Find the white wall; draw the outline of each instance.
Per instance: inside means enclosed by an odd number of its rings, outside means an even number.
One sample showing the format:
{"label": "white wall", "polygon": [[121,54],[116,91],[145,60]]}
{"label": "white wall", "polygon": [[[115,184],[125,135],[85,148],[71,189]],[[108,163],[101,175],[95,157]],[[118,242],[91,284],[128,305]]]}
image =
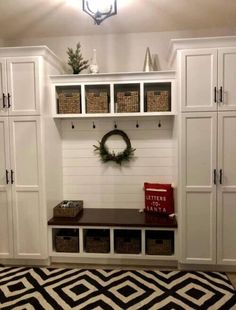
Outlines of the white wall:
{"label": "white wall", "polygon": [[236,33],[236,28],[213,28],[211,29],[205,29],[197,31],[189,31],[163,32],[141,33],[117,34],[107,35],[82,36],[37,38],[27,39],[11,42],[4,42],[5,46],[30,45],[46,45],[50,48],[66,63],[67,61],[67,56],[66,51],[68,47],[74,47],[78,41],[81,42],[83,55],[85,59],[90,59],[92,56],[92,49],[97,48],[97,58],[100,69],[100,72],[123,72],[142,71],[143,67],[145,52],[147,47],[150,47],[151,53],[158,56],[159,64],[159,69],[163,70],[167,69],[168,47],[171,39],[177,38],[196,37],[235,35]]}
{"label": "white wall", "polygon": [[[172,183],[174,178],[174,173],[173,160],[174,154],[173,125],[173,121],[172,117],[161,117],[162,128],[158,127],[158,119],[150,117],[139,118],[139,123],[140,127],[136,128],[136,118],[126,118],[116,119],[118,128],[125,131],[128,135],[131,141],[132,147],[136,148],[135,155],[135,159],[126,164],[121,166],[114,163],[102,163],[98,155],[95,154],[93,145],[98,145],[104,134],[113,129],[114,124],[114,120],[110,119],[86,119],[73,121],[75,128],[71,128],[71,120],[62,120],[62,127],[63,151],[63,177],[64,199],[83,199],[85,208],[144,208],[144,197],[143,186],[144,182],[149,182]],[[122,151],[125,145],[123,141],[118,137],[112,136],[107,142],[109,147],[118,151]],[[93,121],[97,127],[92,129]]]}

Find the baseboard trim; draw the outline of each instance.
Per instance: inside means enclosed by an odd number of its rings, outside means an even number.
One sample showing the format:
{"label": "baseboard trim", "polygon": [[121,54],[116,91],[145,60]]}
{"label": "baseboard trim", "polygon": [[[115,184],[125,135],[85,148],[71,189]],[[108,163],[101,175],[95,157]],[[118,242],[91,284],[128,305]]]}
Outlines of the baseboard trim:
{"label": "baseboard trim", "polygon": [[178,265],[178,269],[180,270],[187,271],[211,271],[228,272],[236,272],[236,266],[227,265],[206,265],[190,264],[192,265],[183,264],[179,263]]}
{"label": "baseboard trim", "polygon": [[50,261],[49,259],[41,260],[36,260],[14,259],[1,259],[0,262],[1,265],[6,266],[40,266],[50,266]]}
{"label": "baseboard trim", "polygon": [[100,259],[92,258],[73,258],[65,257],[67,258],[59,257],[52,257],[51,259],[51,263],[75,264],[88,265],[88,264],[95,265],[112,265],[110,266],[115,265],[125,266],[129,265],[141,267],[139,266],[150,266],[158,268],[159,267],[163,267],[167,268],[170,267],[171,269],[176,268],[177,268],[179,262],[175,261],[169,261],[163,260],[165,261],[149,260],[141,260],[141,259],[137,261],[137,259],[108,259],[98,258]]}

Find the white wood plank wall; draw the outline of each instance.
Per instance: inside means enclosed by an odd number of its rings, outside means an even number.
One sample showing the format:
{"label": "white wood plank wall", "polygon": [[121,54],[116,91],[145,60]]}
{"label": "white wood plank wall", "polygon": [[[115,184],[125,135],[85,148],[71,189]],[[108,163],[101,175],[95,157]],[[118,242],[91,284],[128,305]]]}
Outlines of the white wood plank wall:
{"label": "white wood plank wall", "polygon": [[[62,120],[63,162],[63,177],[64,199],[84,200],[84,207],[89,208],[144,208],[144,199],[143,182],[173,183],[174,179],[174,169],[173,165],[174,161],[173,121],[172,117],[162,117],[158,118],[146,117],[135,119],[136,118],[109,119],[102,119]],[[93,145],[97,145],[105,133],[113,129],[115,120],[119,129],[126,132],[130,139],[132,146],[136,149],[134,159],[130,162],[120,166],[115,163],[102,163],[99,157],[94,151]],[[117,151],[123,151],[125,144],[120,137],[112,136],[107,143],[110,149]],[[139,124],[139,128],[135,128],[137,120]],[[157,127],[160,119],[161,127]],[[93,121],[96,127],[93,130]],[[72,121],[74,125],[74,129],[72,129]]]}

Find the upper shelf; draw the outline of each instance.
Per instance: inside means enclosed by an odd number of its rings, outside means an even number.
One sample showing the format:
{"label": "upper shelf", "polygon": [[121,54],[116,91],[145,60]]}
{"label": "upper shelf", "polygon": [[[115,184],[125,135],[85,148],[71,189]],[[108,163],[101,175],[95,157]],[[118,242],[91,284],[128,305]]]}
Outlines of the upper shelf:
{"label": "upper shelf", "polygon": [[53,117],[58,118],[96,117],[139,116],[168,115],[175,115],[175,71],[160,71],[145,73],[141,72],[131,73],[119,73],[87,75],[71,75],[51,76],[53,105]]}

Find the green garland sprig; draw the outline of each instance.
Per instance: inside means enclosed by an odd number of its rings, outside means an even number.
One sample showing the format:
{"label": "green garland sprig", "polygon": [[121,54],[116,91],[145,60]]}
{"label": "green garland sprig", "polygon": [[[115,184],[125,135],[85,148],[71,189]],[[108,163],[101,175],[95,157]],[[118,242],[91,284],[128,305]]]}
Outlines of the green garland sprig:
{"label": "green garland sprig", "polygon": [[[121,130],[116,129],[111,131],[104,135],[104,136],[99,144],[99,146],[93,145],[95,149],[95,152],[98,152],[103,163],[104,162],[105,163],[109,161],[113,161],[120,165],[121,165],[123,161],[124,161],[128,162],[133,156],[136,149],[132,148],[131,143],[129,138],[125,132]],[[123,151],[116,154],[114,151],[110,152],[109,151],[105,144],[108,138],[113,135],[120,135],[126,143],[126,147]]]}

